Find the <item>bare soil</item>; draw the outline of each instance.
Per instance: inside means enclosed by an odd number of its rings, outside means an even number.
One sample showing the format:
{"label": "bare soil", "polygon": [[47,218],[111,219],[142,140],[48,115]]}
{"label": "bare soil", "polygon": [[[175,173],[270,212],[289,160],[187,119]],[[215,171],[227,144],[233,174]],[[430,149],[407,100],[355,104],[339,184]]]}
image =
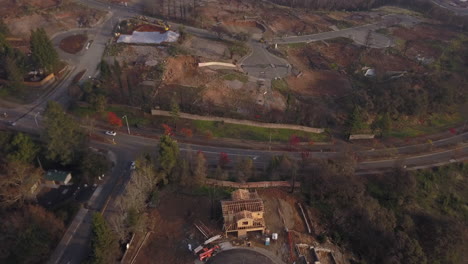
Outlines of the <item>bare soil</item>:
{"label": "bare soil", "polygon": [[420,72],[424,71],[423,67],[419,65],[416,61],[402,56],[387,53],[382,50],[377,50],[373,49],[366,53],[362,56],[361,63],[367,66],[375,68],[378,74],[382,74],[389,71],[409,71]]}
{"label": "bare soil", "polygon": [[[46,9],[40,12],[24,13],[18,12],[19,9],[13,5],[6,5],[5,12],[10,12],[17,15],[6,17],[4,20],[8,27],[12,35],[28,38],[31,30],[41,27],[43,27],[50,37],[51,36],[58,32],[80,27],[91,27],[97,24],[106,13],[105,12],[89,8],[70,1],[64,1],[58,8]],[[45,3],[55,2],[47,0],[43,2]],[[43,1],[35,0],[38,3]]]}
{"label": "bare soil", "polygon": [[67,37],[62,40],[59,45],[60,49],[61,49],[66,52],[71,54],[75,54],[81,51],[86,43],[88,39],[87,35],[83,34],[77,34],[79,35],[75,35]]}
{"label": "bare soil", "polygon": [[293,92],[299,95],[304,96],[343,96],[347,94],[351,88],[351,84],[348,79],[347,76],[335,71],[323,70],[322,71],[306,70],[302,75],[296,78],[295,76],[290,76],[286,78],[288,85]]}
{"label": "bare soil", "polygon": [[149,218],[154,226],[153,231],[145,245],[140,252],[135,263],[162,263],[181,264],[192,263],[196,258],[188,249],[189,238],[200,241],[204,241],[202,235],[196,229],[192,223],[201,221],[212,230],[219,232],[221,231],[217,224],[210,220],[210,214],[211,206],[208,197],[192,196],[174,192],[161,192],[159,207],[150,211]]}
{"label": "bare soil", "polygon": [[187,40],[183,43],[183,47],[187,49],[196,56],[202,57],[201,60],[208,59],[206,60],[225,61],[231,62],[230,58],[227,55],[229,54],[227,49],[227,45],[220,41],[211,40],[193,36]]}
{"label": "bare soil", "polygon": [[419,40],[423,39],[427,41],[428,40],[448,41],[455,37],[456,33],[452,30],[451,30],[439,25],[429,24],[421,24],[411,28],[399,27],[393,30],[393,35],[399,38],[409,41]]}
{"label": "bare soil", "polygon": [[203,82],[203,77],[198,74],[198,63],[195,57],[191,56],[178,56],[168,58],[166,62],[166,70],[163,79],[167,84],[177,84],[191,86],[196,86],[207,82]]}
{"label": "bare soil", "polygon": [[164,28],[153,25],[147,24],[142,24],[138,26],[134,29],[134,31],[143,32],[158,32],[163,33],[165,32]]}

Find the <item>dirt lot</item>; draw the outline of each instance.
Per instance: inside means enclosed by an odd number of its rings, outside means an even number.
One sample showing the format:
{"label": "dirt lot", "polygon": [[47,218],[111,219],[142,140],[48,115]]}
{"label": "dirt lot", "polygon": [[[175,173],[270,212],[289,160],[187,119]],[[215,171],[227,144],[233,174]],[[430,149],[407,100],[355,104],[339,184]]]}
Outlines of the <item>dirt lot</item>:
{"label": "dirt lot", "polygon": [[205,59],[210,60],[221,61],[225,61],[232,62],[228,55],[227,45],[220,41],[211,40],[193,36],[183,43],[183,47],[187,49],[196,56],[199,56]]}
{"label": "dirt lot", "polygon": [[166,50],[167,49],[161,46],[151,46],[129,45],[124,45],[122,51],[115,57],[111,56],[107,57],[108,63],[113,63],[115,58],[120,64],[134,65],[137,64],[143,64],[148,63],[156,65],[156,64],[165,60],[168,55]]}
{"label": "dirt lot", "polygon": [[140,252],[135,263],[163,263],[180,264],[193,263],[195,256],[188,251],[187,246],[190,240],[194,240],[205,241],[200,233],[194,226],[195,221],[201,221],[212,230],[221,231],[218,224],[210,220],[210,203],[207,197],[185,195],[175,192],[161,192],[160,202],[158,208],[151,211],[149,217],[154,223],[154,231]]}
{"label": "dirt lot", "polygon": [[66,52],[71,54],[75,54],[82,50],[88,39],[87,35],[83,34],[78,34],[80,35],[75,35],[67,37],[62,40],[59,45],[60,49],[61,49]]}
{"label": "dirt lot", "polygon": [[[42,10],[21,14],[21,16],[9,17],[5,18],[5,22],[8,26],[10,31],[14,36],[27,37],[29,36],[31,30],[42,26],[50,36],[57,32],[80,27],[91,27],[96,24],[99,20],[105,16],[104,12],[88,8],[70,1],[64,1],[62,5],[58,8]],[[9,12],[17,13],[13,7],[9,5],[7,5]],[[47,3],[51,1],[43,1]]]}
{"label": "dirt lot", "polygon": [[161,27],[160,27],[153,25],[147,24],[143,24],[138,26],[134,29],[134,31],[143,32],[158,32],[163,33],[166,31]]}
{"label": "dirt lot", "polygon": [[293,92],[299,95],[306,96],[343,96],[347,94],[351,89],[351,84],[349,81],[347,76],[335,71],[329,71],[327,70],[319,71],[307,70],[309,71],[304,71],[302,76],[297,77],[291,76],[286,78],[288,85]]}
{"label": "dirt lot", "polygon": [[[203,17],[203,21],[197,21],[201,27],[210,28],[218,22],[229,24],[233,21],[239,21],[246,18],[253,19],[260,21],[268,27],[268,34],[273,33],[279,35],[296,35],[322,32],[332,30],[330,26],[335,26],[338,28],[342,28],[369,23],[378,19],[376,15],[364,12],[360,13],[340,12],[320,13],[308,12],[297,10],[290,10],[286,8],[281,8],[267,2],[253,1],[238,1],[234,2],[226,0],[216,0],[212,1],[206,1],[207,3],[199,6],[196,11],[199,17]],[[235,32],[241,29],[232,28],[231,31]]]}
{"label": "dirt lot", "polygon": [[207,83],[208,79],[207,80],[206,76],[201,75],[198,69],[198,62],[196,58],[192,56],[179,56],[175,57],[169,57],[166,61],[166,70],[163,79],[167,84],[177,84],[189,86],[198,86]]}
{"label": "dirt lot", "polygon": [[7,0],[0,0],[0,14],[4,19],[10,17],[21,16],[29,11],[27,10],[38,10],[52,7],[56,6],[61,0],[21,0],[17,1]]}

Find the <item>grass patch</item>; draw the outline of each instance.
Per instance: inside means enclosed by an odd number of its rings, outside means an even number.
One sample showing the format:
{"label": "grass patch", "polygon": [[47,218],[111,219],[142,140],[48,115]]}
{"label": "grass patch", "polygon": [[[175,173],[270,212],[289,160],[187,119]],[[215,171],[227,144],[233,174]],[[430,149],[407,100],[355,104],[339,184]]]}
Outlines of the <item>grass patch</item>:
{"label": "grass patch", "polygon": [[303,139],[310,141],[324,141],[328,140],[328,136],[324,133],[320,134],[312,133],[301,131],[286,129],[274,129],[234,124],[229,124],[221,122],[196,120],[193,120],[192,123],[196,132],[205,134],[209,132],[215,137],[222,138],[244,139],[269,142],[271,133],[271,140],[278,142],[288,142],[291,136],[295,135]]}
{"label": "grass patch", "polygon": [[121,117],[125,115],[127,116],[128,120],[129,126],[145,126],[151,123],[151,120],[145,116],[145,113],[138,109],[117,105],[110,105],[112,106],[108,106],[107,111],[113,112],[117,114],[117,116]]}
{"label": "grass patch", "polygon": [[281,93],[286,93],[290,90],[289,89],[287,82],[283,79],[275,79],[271,81],[272,89],[279,91]]}
{"label": "grass patch", "polygon": [[248,81],[248,76],[244,74],[236,72],[231,72],[222,76],[223,79],[225,80],[232,81],[237,80],[242,82],[243,83],[247,83]]}
{"label": "grass patch", "polygon": [[414,137],[435,133],[439,132],[444,129],[448,129],[462,123],[465,118],[460,111],[456,113],[451,115],[447,114],[434,114],[426,120],[425,124],[415,124],[409,121],[400,121],[394,126],[399,128],[397,129],[393,129],[387,134],[391,137],[401,138]]}

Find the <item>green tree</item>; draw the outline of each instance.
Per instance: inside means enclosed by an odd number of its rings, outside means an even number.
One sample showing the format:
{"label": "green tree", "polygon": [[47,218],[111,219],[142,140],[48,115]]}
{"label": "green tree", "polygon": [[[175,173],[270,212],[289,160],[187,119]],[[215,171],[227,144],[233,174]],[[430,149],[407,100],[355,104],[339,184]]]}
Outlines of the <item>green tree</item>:
{"label": "green tree", "polygon": [[385,113],[377,118],[372,124],[371,127],[373,130],[374,131],[379,131],[381,136],[383,136],[389,132],[391,128],[391,120],[390,116],[388,112]]}
{"label": "green tree", "polygon": [[365,123],[362,116],[362,112],[360,107],[356,106],[355,106],[352,113],[351,114],[348,118],[349,119],[345,122],[346,132],[348,135],[353,134],[365,128]]}
{"label": "green tree", "polygon": [[28,135],[21,133],[17,133],[13,138],[11,142],[8,147],[8,153],[7,157],[9,160],[18,161],[29,163],[35,158],[39,150],[39,148]]}
{"label": "green tree", "polygon": [[115,236],[101,213],[96,213],[93,215],[92,226],[91,248],[92,250],[91,259],[91,263],[97,264],[101,264],[112,263],[115,261],[115,254],[117,253],[118,245],[117,240]]}
{"label": "green tree", "polygon": [[8,80],[12,82],[22,82],[23,80],[23,76],[24,72],[21,71],[21,70],[17,65],[13,57],[7,56],[4,61],[4,65],[6,74],[7,81]]}
{"label": "green tree", "polygon": [[84,146],[85,138],[77,122],[73,118],[66,114],[64,110],[60,104],[54,101],[49,101],[46,110],[44,114],[45,118],[45,128],[43,136],[46,143],[46,158],[59,162],[63,165],[67,165],[74,161],[78,153]]}
{"label": "green tree", "polygon": [[5,36],[9,34],[10,32],[7,25],[5,24],[3,19],[1,17],[0,19],[0,34],[5,35]]}
{"label": "green tree", "polygon": [[81,159],[80,168],[80,170],[84,178],[88,180],[94,180],[99,176],[100,176],[106,172],[107,172],[109,168],[109,164],[105,156],[102,155],[91,151],[86,151],[83,155]]}
{"label": "green tree", "polygon": [[170,177],[177,162],[179,158],[179,148],[177,142],[167,135],[163,135],[160,139],[158,152],[159,156],[158,160],[161,171],[166,175],[164,181],[166,184],[168,176]]}
{"label": "green tree", "polygon": [[174,124],[176,124],[178,119],[179,119],[180,109],[179,105],[175,99],[173,99],[170,106],[171,108],[170,113],[173,119]]}
{"label": "green tree", "polygon": [[43,28],[39,28],[31,31],[30,43],[32,55],[32,57],[37,67],[42,68],[49,72],[53,72],[57,67],[59,62],[59,58],[58,54],[53,45],[51,41]]}

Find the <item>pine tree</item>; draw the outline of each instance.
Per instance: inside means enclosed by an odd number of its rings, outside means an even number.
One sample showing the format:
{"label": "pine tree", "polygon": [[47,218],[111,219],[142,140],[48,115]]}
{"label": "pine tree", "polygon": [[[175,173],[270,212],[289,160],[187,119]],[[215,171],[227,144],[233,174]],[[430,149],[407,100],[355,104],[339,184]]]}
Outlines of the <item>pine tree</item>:
{"label": "pine tree", "polygon": [[167,178],[171,175],[176,164],[179,158],[179,148],[177,142],[168,135],[165,135],[160,138],[158,153],[159,155],[158,161],[159,161],[160,170],[165,174],[166,178],[164,180],[166,184]]}
{"label": "pine tree", "polygon": [[53,72],[57,67],[59,62],[59,58],[58,54],[43,28],[39,28],[31,31],[30,43],[32,55],[34,61],[37,67],[42,68],[49,72]]}
{"label": "pine tree", "polygon": [[115,261],[115,256],[116,250],[118,246],[117,241],[108,224],[100,213],[96,213],[93,215],[92,230],[91,246],[92,248],[91,263],[99,264],[112,263]]}

